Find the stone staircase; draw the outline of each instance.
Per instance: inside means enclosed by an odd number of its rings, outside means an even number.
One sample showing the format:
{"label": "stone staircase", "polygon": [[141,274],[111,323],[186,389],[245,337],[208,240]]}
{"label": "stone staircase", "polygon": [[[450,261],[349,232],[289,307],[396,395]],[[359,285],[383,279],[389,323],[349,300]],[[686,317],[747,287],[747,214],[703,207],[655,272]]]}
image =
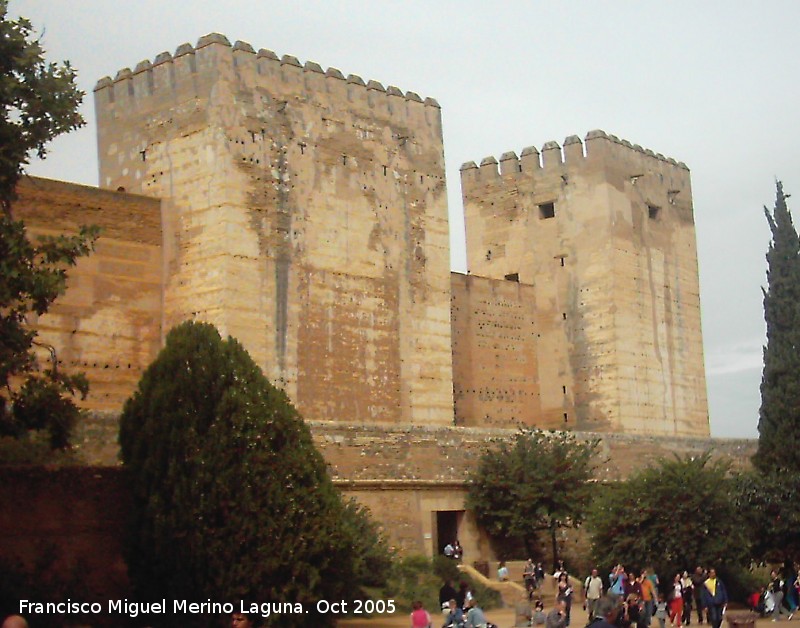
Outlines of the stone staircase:
{"label": "stone staircase", "polygon": [[[479,582],[488,588],[499,592],[505,607],[512,607],[519,599],[525,595],[525,587],[513,580],[501,582],[496,579],[487,578],[472,566],[464,564],[459,564],[458,567],[460,571],[469,575],[474,581]],[[520,572],[520,581],[521,579],[521,570]]]}

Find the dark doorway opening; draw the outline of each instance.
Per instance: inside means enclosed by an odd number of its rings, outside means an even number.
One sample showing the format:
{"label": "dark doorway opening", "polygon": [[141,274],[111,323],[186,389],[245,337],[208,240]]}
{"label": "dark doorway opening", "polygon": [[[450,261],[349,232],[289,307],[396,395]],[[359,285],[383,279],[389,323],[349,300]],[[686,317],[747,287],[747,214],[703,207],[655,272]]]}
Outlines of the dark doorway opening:
{"label": "dark doorway opening", "polygon": [[437,550],[438,554],[443,554],[444,548],[448,543],[453,544],[458,537],[458,531],[460,522],[464,512],[463,510],[457,511],[436,511]]}

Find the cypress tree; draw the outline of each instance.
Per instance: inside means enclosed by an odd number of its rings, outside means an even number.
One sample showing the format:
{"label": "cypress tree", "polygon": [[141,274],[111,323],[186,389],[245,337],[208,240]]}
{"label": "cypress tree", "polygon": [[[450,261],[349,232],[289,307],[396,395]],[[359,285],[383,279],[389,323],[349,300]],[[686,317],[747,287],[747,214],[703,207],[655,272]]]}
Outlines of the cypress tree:
{"label": "cypress tree", "polygon": [[777,182],[776,206],[771,214],[765,206],[765,213],[773,236],[767,254],[767,288],[763,290],[767,340],[764,350],[764,363],[761,390],[762,399],[759,416],[759,447],[753,461],[757,468],[765,473],[783,470],[800,471],[800,241],[787,205],[781,182]]}
{"label": "cypress tree", "polygon": [[[130,471],[135,508],[132,524],[129,570],[140,600],[184,600],[228,602],[300,602],[310,608],[312,615],[280,615],[281,626],[309,626],[317,599],[343,599],[355,590],[361,566],[354,534],[367,538],[371,527],[346,507],[327,474],[325,462],[313,444],[310,432],[284,393],[271,385],[241,345],[234,339],[223,340],[212,325],[187,322],[169,332],[164,349],[146,371],[135,394],[126,403],[121,420],[120,440],[123,463]],[[182,616],[181,625],[204,624],[208,619]],[[326,625],[333,617],[314,617],[313,626]],[[165,618],[167,625],[176,625],[177,618]]]}

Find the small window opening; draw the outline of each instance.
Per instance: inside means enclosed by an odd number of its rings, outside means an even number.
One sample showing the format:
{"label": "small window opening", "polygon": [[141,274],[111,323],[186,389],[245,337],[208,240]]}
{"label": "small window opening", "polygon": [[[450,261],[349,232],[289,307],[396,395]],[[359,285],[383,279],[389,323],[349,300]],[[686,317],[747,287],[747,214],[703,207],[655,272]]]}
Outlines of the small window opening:
{"label": "small window opening", "polygon": [[486,260],[489,261],[492,259],[492,254],[491,250],[487,250],[486,256]]}
{"label": "small window opening", "polygon": [[342,155],[342,161],[343,165],[346,165],[347,163],[347,157],[346,155]]}
{"label": "small window opening", "polygon": [[383,168],[383,175],[386,176],[387,176],[387,166],[384,165]]}
{"label": "small window opening", "polygon": [[566,392],[566,386],[564,385],[562,385],[562,393],[565,394],[566,394],[567,390]]}
{"label": "small window opening", "polygon": [[563,413],[563,417],[564,423],[567,423],[568,421],[568,415],[565,411],[565,413]]}
{"label": "small window opening", "polygon": [[660,213],[660,207],[652,205],[648,205],[648,215],[651,220],[658,220]]}
{"label": "small window opening", "polygon": [[555,214],[555,210],[554,203],[551,202],[538,205],[541,220],[542,219],[547,219],[554,218]]}
{"label": "small window opening", "polygon": [[507,274],[504,276],[505,280],[517,282],[519,282],[519,273],[509,273],[511,274]]}
{"label": "small window opening", "polygon": [[567,315],[566,312],[563,312],[562,315],[563,320],[566,320],[567,319]]}

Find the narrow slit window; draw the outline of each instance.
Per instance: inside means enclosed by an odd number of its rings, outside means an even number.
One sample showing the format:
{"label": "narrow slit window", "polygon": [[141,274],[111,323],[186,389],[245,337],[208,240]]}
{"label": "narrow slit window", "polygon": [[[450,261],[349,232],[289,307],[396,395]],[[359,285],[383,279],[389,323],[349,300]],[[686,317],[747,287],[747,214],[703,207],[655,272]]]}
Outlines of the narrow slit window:
{"label": "narrow slit window", "polygon": [[553,202],[548,203],[538,204],[540,219],[547,219],[554,218],[555,214],[555,207]]}

